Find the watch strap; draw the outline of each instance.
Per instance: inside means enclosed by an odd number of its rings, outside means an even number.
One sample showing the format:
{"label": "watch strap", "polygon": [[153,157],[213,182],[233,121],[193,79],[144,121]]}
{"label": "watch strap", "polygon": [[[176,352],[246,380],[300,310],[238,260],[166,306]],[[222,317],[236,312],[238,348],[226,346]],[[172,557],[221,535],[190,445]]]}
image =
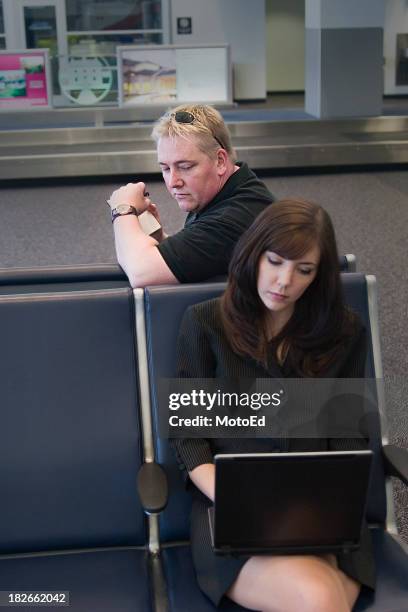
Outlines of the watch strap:
{"label": "watch strap", "polygon": [[137,210],[134,206],[130,205],[118,205],[118,207],[111,209],[111,216],[112,224],[116,218],[122,216],[130,215],[134,215],[138,216],[138,214]]}

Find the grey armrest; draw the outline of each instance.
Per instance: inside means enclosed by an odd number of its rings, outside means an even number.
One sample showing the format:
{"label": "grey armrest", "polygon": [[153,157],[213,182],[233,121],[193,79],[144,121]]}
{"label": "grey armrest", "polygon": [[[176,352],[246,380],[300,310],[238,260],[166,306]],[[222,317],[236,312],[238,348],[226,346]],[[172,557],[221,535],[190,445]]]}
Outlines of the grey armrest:
{"label": "grey armrest", "polygon": [[162,467],[156,463],[151,462],[143,464],[138,473],[137,482],[137,486],[140,499],[145,512],[149,514],[161,512],[167,504],[168,498],[168,486],[166,473]]}

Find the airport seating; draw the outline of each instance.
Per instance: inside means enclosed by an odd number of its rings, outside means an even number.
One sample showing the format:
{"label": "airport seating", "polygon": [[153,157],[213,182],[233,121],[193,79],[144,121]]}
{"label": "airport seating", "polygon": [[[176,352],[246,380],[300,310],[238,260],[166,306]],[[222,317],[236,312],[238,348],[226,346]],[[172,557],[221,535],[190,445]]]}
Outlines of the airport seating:
{"label": "airport seating", "polygon": [[149,584],[158,574],[158,565],[149,553],[146,520],[137,492],[137,475],[143,460],[143,449],[138,411],[139,399],[135,345],[135,319],[133,293],[129,288],[88,290],[81,286],[81,291],[47,291],[43,293],[22,292],[0,296],[1,377],[0,430],[0,591],[53,592],[69,591],[71,612],[148,612],[156,606]]}
{"label": "airport seating", "polygon": [[[159,415],[158,386],[160,378],[176,376],[175,350],[180,322],[186,308],[190,305],[220,295],[225,285],[221,283],[202,284],[146,288],[144,292],[144,306],[142,289],[136,291],[136,308],[137,316],[145,316],[146,342],[148,360],[146,364],[149,372],[141,373],[141,381],[144,375],[149,378],[152,419],[152,437],[150,442],[153,446],[151,452],[156,462],[165,468],[169,486],[169,500],[166,508],[161,514],[159,520],[159,530],[161,551],[169,601],[169,612],[186,612],[193,609],[197,612],[210,612],[215,608],[197,587],[191,556],[189,542],[189,517],[191,505],[190,495],[184,489],[179,469],[168,441],[159,437]],[[227,599],[221,608],[223,612],[245,610]],[[142,359],[138,366],[143,367]]]}
{"label": "airport seating", "polygon": [[[2,342],[0,425],[0,487],[3,495],[0,507],[0,591],[70,591],[72,612],[131,610],[151,612],[209,612],[215,608],[196,586],[188,540],[188,521],[190,502],[169,444],[158,436],[157,383],[160,377],[175,375],[175,347],[180,319],[187,306],[219,294],[223,285],[217,284],[150,288],[132,292],[129,287],[94,287],[92,278],[80,283],[38,283],[36,294],[25,286],[0,294],[0,335]],[[406,453],[387,445],[385,428],[376,422],[370,424],[376,456],[375,481],[370,493],[370,512],[379,573],[378,588],[374,598],[363,592],[356,611],[393,612],[406,609],[408,577],[407,554],[393,533],[392,514],[386,503],[383,469],[408,481]],[[371,350],[367,363],[367,374],[381,376],[373,278],[348,273],[342,277],[348,302],[360,312],[371,331]],[[158,520],[154,513],[149,519],[148,531],[136,488],[136,476],[155,460],[164,466],[169,477],[170,501]],[[157,513],[163,504],[164,492],[157,486],[153,502],[145,504],[150,512]],[[243,609],[226,600],[223,610],[230,612]],[[162,580],[162,568],[167,580],[167,589]]]}
{"label": "airport seating", "polygon": [[355,272],[357,271],[357,267],[356,256],[353,254],[346,254],[340,256],[340,268],[341,272]]}
{"label": "airport seating", "polygon": [[77,283],[82,283],[82,287],[87,286],[94,289],[129,287],[128,279],[119,264],[82,264],[72,266],[68,265],[56,266],[5,268],[0,269],[0,294],[15,293],[30,293],[34,291],[52,290],[57,289],[61,291],[78,289]]}
{"label": "airport seating", "polygon": [[[128,280],[120,265],[111,263],[103,263],[99,264],[85,264],[52,266],[34,267],[0,268],[0,294],[18,292],[31,292],[37,290],[39,285],[44,285],[61,290],[68,290],[75,289],[75,283],[90,283],[92,288],[109,288],[129,286]],[[340,255],[339,263],[342,272],[356,272],[356,259],[354,254]],[[220,280],[225,280],[225,277],[220,277]]]}
{"label": "airport seating", "polygon": [[[217,283],[175,287],[154,287],[145,289],[145,314],[139,307],[141,316],[145,315],[146,341],[148,356],[148,372],[143,376],[150,376],[150,396],[152,420],[152,451],[157,462],[165,468],[169,481],[169,501],[159,520],[161,551],[165,574],[168,582],[169,606],[171,612],[186,612],[193,609],[197,612],[209,612],[214,609],[211,603],[200,591],[194,580],[194,575],[189,547],[187,543],[190,500],[184,488],[179,469],[167,440],[159,437],[158,388],[160,378],[169,378],[176,375],[176,360],[175,349],[178,331],[183,313],[188,306],[220,294],[223,288]],[[396,475],[407,483],[408,477],[408,453],[403,450],[397,450],[388,444],[384,414],[384,402],[380,385],[378,391],[378,403],[381,414],[376,414],[366,423],[370,436],[370,443],[375,455],[372,484],[369,491],[368,517],[372,531],[378,574],[378,584],[375,596],[363,590],[356,606],[357,612],[393,612],[406,610],[408,599],[408,554],[405,546],[399,541],[392,518],[392,496],[390,492],[389,474]],[[375,277],[349,273],[341,275],[347,303],[359,313],[369,331],[369,349],[366,367],[367,378],[382,378],[376,299]],[[226,600],[223,610],[236,610],[240,608]]]}

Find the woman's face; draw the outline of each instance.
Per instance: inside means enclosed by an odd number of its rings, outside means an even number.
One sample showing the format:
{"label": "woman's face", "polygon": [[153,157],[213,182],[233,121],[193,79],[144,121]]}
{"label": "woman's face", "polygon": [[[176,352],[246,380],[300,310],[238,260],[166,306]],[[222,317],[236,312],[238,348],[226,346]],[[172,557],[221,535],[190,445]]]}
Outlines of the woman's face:
{"label": "woman's face", "polygon": [[286,259],[271,251],[264,252],[259,261],[258,268],[257,287],[258,295],[265,306],[270,312],[285,314],[287,321],[293,313],[295,304],[316,277],[320,256],[320,251],[317,244],[298,259],[294,260]]}

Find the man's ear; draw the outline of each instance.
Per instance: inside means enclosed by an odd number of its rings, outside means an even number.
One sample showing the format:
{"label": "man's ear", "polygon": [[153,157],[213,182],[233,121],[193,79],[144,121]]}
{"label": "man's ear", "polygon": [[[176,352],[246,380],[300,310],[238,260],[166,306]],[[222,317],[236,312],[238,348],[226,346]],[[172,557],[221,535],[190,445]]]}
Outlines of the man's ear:
{"label": "man's ear", "polygon": [[227,168],[228,159],[228,155],[226,151],[225,150],[220,148],[217,152],[217,169],[219,174],[222,175],[226,172]]}

